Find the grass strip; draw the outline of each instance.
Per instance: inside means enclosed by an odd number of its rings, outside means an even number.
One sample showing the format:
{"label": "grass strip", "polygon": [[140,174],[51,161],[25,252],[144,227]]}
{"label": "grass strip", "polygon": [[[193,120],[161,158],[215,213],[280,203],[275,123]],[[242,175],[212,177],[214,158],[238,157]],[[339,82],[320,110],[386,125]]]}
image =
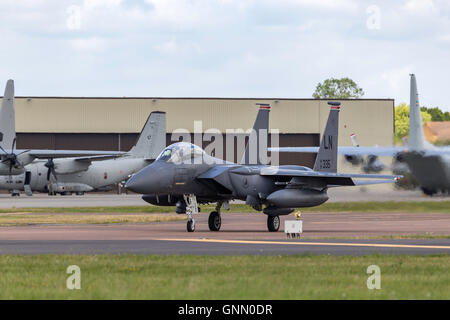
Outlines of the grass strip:
{"label": "grass strip", "polygon": [[[429,201],[403,202],[390,201],[386,202],[358,202],[326,203],[316,207],[299,209],[303,212],[398,212],[421,213],[450,213],[450,201]],[[107,207],[64,207],[20,208],[0,209],[0,214],[3,213],[171,213],[175,212],[175,207],[167,207],[159,206],[145,205],[143,206],[129,206]],[[253,208],[244,204],[230,204],[230,212],[256,212]],[[215,210],[215,205],[200,205],[201,212],[209,212]]]}
{"label": "grass strip", "polygon": [[[48,255],[28,256],[6,255],[0,256],[0,268],[2,272],[0,279],[0,299],[450,299],[450,274],[447,269],[450,264],[450,255],[417,256],[397,255],[375,255],[365,256],[317,256],[313,255],[291,256],[161,256],[131,255]],[[65,285],[69,275],[66,271],[69,265],[78,265],[81,270],[81,290],[68,290]],[[369,275],[366,268],[371,265],[378,265],[381,271],[381,289],[369,290],[366,285]]]}

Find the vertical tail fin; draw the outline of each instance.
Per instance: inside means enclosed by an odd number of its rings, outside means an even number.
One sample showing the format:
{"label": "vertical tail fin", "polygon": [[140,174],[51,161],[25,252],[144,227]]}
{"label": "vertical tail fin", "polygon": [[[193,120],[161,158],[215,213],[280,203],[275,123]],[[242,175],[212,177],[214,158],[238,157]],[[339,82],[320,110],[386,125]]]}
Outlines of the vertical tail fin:
{"label": "vertical tail fin", "polygon": [[11,149],[14,140],[16,136],[15,127],[15,122],[14,99],[14,80],[8,80],[6,85],[2,103],[2,106],[0,110],[0,145],[5,149]]}
{"label": "vertical tail fin", "polygon": [[337,161],[338,139],[339,114],[340,108],[340,102],[328,102],[329,105],[331,105],[330,111],[327,123],[325,128],[320,146],[319,151],[316,158],[313,170],[315,171],[330,172],[337,172]]}
{"label": "vertical tail fin", "polygon": [[159,154],[166,146],[166,112],[155,111],[150,114],[142,130],[134,147],[129,151],[133,156],[146,158],[147,159],[155,159]]}
{"label": "vertical tail fin", "polygon": [[[267,152],[260,149],[260,138],[268,139],[269,116],[270,108],[270,104],[257,104],[260,106],[253,128],[252,133],[250,134],[248,142],[246,146],[245,152],[240,163],[245,165],[254,164],[261,164],[260,157],[259,158],[260,152]],[[260,136],[261,130],[266,130],[267,135]]]}
{"label": "vertical tail fin", "polygon": [[409,140],[408,147],[412,150],[419,150],[425,148],[425,142],[423,130],[422,125],[422,120],[420,108],[417,88],[416,79],[414,74],[410,74],[410,107]]}

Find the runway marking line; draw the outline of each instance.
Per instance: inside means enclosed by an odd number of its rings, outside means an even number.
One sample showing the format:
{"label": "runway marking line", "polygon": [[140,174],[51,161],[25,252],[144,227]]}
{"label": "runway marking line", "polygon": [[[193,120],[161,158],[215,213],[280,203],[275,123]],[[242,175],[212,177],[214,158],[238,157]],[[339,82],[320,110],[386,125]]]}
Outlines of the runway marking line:
{"label": "runway marking line", "polygon": [[167,241],[190,242],[200,242],[219,243],[242,244],[271,244],[290,245],[294,245],[329,246],[345,246],[368,247],[398,248],[433,249],[449,249],[450,251],[450,246],[421,245],[392,244],[380,243],[381,244],[371,243],[356,243],[322,242],[292,242],[272,241],[250,240],[236,240],[214,239],[186,239],[166,238],[161,239],[154,239],[156,240]]}

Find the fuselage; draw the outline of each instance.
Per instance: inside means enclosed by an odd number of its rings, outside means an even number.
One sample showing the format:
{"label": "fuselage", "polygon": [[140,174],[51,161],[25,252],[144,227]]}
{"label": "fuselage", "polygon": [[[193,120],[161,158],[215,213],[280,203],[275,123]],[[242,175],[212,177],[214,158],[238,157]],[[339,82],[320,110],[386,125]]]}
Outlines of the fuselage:
{"label": "fuselage", "polygon": [[[144,194],[144,200],[154,204],[174,205],[183,195],[194,194],[200,203],[221,201],[235,199],[245,200],[247,204],[260,208],[262,204],[279,208],[305,207],[319,205],[328,199],[326,188],[321,186],[313,187],[305,185],[305,189],[297,186],[296,191],[286,189],[287,184],[293,178],[266,176],[260,174],[261,169],[271,169],[286,168],[304,171],[311,171],[310,168],[299,166],[289,166],[273,167],[265,165],[243,165],[230,163],[199,152],[199,154],[176,161],[169,157],[160,156],[155,162],[133,175],[127,183],[126,187],[135,192]],[[292,198],[299,200],[292,202]],[[286,201],[289,197],[291,201]]]}
{"label": "fuselage", "polygon": [[[87,170],[66,174],[57,174],[57,181],[53,184],[58,185],[65,186],[64,191],[78,191],[83,192],[98,189],[127,179],[132,174],[146,166],[148,162],[141,158],[128,157],[124,157],[110,160],[96,161],[91,163]],[[0,176],[0,188],[11,190],[23,190],[27,173],[29,176],[29,183],[31,190],[41,192],[47,192],[49,183],[47,179],[48,168],[45,165],[46,161],[37,161],[25,166],[25,172],[21,174],[13,176]]]}
{"label": "fuselage", "polygon": [[401,154],[401,158],[408,166],[411,172],[418,182],[423,190],[431,193],[442,192],[450,192],[450,157],[446,155],[424,155],[420,152],[406,152]]}

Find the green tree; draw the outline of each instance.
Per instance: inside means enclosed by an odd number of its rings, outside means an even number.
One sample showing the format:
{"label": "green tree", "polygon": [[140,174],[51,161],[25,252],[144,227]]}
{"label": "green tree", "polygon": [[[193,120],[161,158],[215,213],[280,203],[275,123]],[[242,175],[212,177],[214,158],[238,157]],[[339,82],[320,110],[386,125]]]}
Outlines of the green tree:
{"label": "green tree", "polygon": [[445,112],[445,114],[441,109],[440,111],[439,107],[431,108],[421,107],[421,111],[424,111],[430,114],[431,116],[431,121],[450,121],[450,114],[449,112]]}
{"label": "green tree", "polygon": [[323,83],[318,83],[315,90],[313,94],[313,98],[318,99],[340,99],[359,98],[364,95],[363,89],[359,87],[352,79],[348,78],[334,79],[336,78],[326,79]]}
{"label": "green tree", "polygon": [[[396,142],[400,142],[403,137],[407,137],[409,134],[409,120],[410,106],[405,103],[402,103],[395,107],[395,136]],[[422,125],[429,121],[431,121],[432,117],[427,111],[421,111],[422,121]]]}

